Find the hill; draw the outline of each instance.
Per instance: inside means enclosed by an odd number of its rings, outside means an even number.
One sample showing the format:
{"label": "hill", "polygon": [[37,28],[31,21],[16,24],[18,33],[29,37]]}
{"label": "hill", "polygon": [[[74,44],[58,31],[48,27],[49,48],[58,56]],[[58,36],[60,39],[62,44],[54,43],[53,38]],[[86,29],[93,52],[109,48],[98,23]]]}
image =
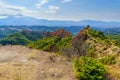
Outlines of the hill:
{"label": "hill", "polygon": [[43,35],[39,32],[34,31],[22,30],[24,31],[19,31],[9,35],[5,37],[0,40],[0,44],[5,45],[10,45],[8,44],[15,45],[25,45],[33,41],[35,41],[43,37]]}
{"label": "hill", "polygon": [[[74,68],[71,68],[72,72],[73,71],[75,67],[75,71],[76,70],[74,75],[76,74],[79,80],[80,79],[89,79],[89,78],[90,76],[98,79],[100,78],[109,80],[110,79],[112,80],[117,79],[119,80],[120,76],[119,69],[120,69],[119,65],[120,61],[120,49],[119,45],[115,44],[117,43],[114,39],[110,38],[102,33],[101,31],[97,31],[92,29],[88,26],[87,27],[83,29],[75,36],[74,36],[68,31],[64,29],[59,29],[52,32],[46,32],[40,33],[42,32],[37,32],[25,30],[12,34],[2,39],[4,44],[2,45],[13,44],[10,46],[15,45],[25,45],[29,47],[29,49],[36,49],[46,51],[50,53],[58,56],[62,56],[66,59],[71,62],[74,62]],[[35,60],[39,60],[37,57],[37,59],[35,54],[29,54],[30,58],[35,59]],[[98,73],[97,75],[99,76],[94,76],[94,74],[90,74],[91,72],[96,72]],[[54,60],[54,56],[50,56],[50,60],[57,62]],[[41,53],[40,55],[42,59],[43,59],[43,55]],[[88,77],[84,77],[87,76],[86,74],[91,75]],[[93,66],[95,69],[95,71],[94,71]],[[53,79],[54,75],[53,77],[50,79]],[[94,79],[92,78],[90,79],[90,80]],[[86,71],[87,69],[87,72],[83,72]],[[56,65],[56,64],[57,63],[53,64]],[[83,74],[84,76],[81,75]],[[10,39],[10,43],[9,41]],[[46,55],[48,55],[47,53]],[[38,54],[37,56],[38,58]],[[65,62],[67,62],[66,60]],[[79,62],[80,60],[80,64]],[[71,64],[73,63],[69,63]],[[113,71],[112,69],[113,67]],[[80,71],[81,69],[81,73]],[[68,77],[67,79],[69,79]],[[76,79],[75,77],[74,79]],[[92,64],[94,65],[91,65]]]}
{"label": "hill", "polygon": [[[35,42],[29,44],[27,45],[31,48],[35,48],[41,50],[47,51],[50,52],[54,52],[61,55],[68,57],[72,58],[70,59],[75,59],[73,58],[84,56],[92,58],[104,64],[108,70],[108,74],[109,72],[111,77],[112,76],[116,78],[120,78],[119,70],[117,73],[118,68],[119,69],[120,69],[119,65],[120,59],[120,47],[116,45],[116,41],[115,41],[112,39],[104,35],[101,31],[97,31],[92,29],[88,27],[80,31],[78,35],[73,37],[73,36],[64,37],[56,36],[56,35],[54,36],[43,38]],[[117,69],[115,71],[111,70],[112,67],[116,67],[113,69]],[[57,34],[56,32],[52,32]],[[58,30],[57,30],[58,32],[60,31]],[[62,36],[62,33],[61,34]]]}
{"label": "hill", "polygon": [[38,41],[33,42],[27,45],[29,46],[29,47],[43,50],[53,52],[58,52],[60,50],[60,46],[62,49],[63,45],[65,47],[69,46],[69,41],[73,40],[72,39],[72,35],[67,31],[63,29],[59,29],[53,32],[48,32],[46,33],[46,37],[43,38],[38,40]]}
{"label": "hill", "polygon": [[72,34],[64,29],[59,29],[53,32],[48,32],[46,33],[46,37],[58,37],[63,38],[64,37],[68,37],[72,36]]}
{"label": "hill", "polygon": [[[88,47],[86,46],[90,47],[93,44],[92,43],[89,43],[90,41],[93,42],[97,42],[95,43],[93,43],[94,44],[96,44],[98,42],[98,44],[102,44],[106,45],[113,46],[115,45],[115,41],[109,38],[102,33],[102,32],[94,30],[89,28],[86,28],[82,30],[78,33],[78,35],[73,37],[69,32],[63,29],[59,29],[53,32],[50,32],[46,33],[46,37],[42,39],[39,39],[38,41],[28,44],[29,46],[34,48],[35,46],[37,49],[41,49],[46,50],[48,49],[48,51],[50,50],[51,52],[51,48],[54,46],[56,46],[55,50],[57,50],[64,51],[59,49],[60,47],[60,45],[62,49],[62,46],[65,50],[66,45],[68,49],[70,46],[70,48],[72,47],[76,48],[75,47],[80,44],[81,45],[85,43],[84,48],[85,46]],[[88,45],[90,44],[91,44],[91,45]],[[94,48],[96,48],[95,46]],[[58,49],[56,49],[57,47]],[[68,46],[69,44],[69,47]],[[45,46],[45,49],[44,48]]]}

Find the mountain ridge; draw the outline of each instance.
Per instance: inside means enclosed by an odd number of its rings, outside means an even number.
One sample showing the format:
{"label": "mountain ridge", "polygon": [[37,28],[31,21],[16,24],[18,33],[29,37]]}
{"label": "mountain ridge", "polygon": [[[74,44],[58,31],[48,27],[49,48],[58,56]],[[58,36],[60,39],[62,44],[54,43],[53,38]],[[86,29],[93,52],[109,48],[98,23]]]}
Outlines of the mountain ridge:
{"label": "mountain ridge", "polygon": [[102,28],[107,27],[120,27],[120,22],[109,22],[103,21],[89,20],[76,21],[66,20],[54,20],[40,19],[29,17],[25,16],[17,17],[12,16],[8,16],[8,17],[1,19],[0,20],[0,25],[8,25],[19,26],[23,25],[32,26],[40,25],[38,26],[62,26],[60,27],[67,26],[82,26],[91,25],[93,27],[104,27]]}

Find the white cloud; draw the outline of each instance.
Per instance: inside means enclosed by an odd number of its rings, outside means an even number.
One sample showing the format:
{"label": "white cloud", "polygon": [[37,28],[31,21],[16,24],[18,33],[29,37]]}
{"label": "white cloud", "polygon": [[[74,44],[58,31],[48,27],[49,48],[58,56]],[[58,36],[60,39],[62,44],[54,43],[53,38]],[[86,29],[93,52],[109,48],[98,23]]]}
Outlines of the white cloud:
{"label": "white cloud", "polygon": [[41,6],[42,6],[48,2],[48,0],[40,0],[40,2],[34,6],[38,7],[36,8],[41,8]]}
{"label": "white cloud", "polygon": [[59,11],[60,7],[56,6],[51,5],[53,6],[48,6],[49,10],[45,12],[48,13],[56,13],[58,9]]}
{"label": "white cloud", "polygon": [[63,0],[62,3],[66,3],[71,1],[73,0]]}
{"label": "white cloud", "polygon": [[57,10],[61,9],[57,6],[49,6],[48,5],[49,9],[53,10]]}
{"label": "white cloud", "polygon": [[20,7],[16,6],[10,5],[4,3],[0,3],[0,9],[9,10],[17,11],[21,11],[25,9],[25,7],[18,6]]}
{"label": "white cloud", "polygon": [[18,6],[10,5],[0,1],[0,17],[14,16],[17,16],[21,14],[22,15],[26,16],[37,17],[38,13],[40,16],[40,12],[35,10],[27,9],[27,8],[22,6]]}

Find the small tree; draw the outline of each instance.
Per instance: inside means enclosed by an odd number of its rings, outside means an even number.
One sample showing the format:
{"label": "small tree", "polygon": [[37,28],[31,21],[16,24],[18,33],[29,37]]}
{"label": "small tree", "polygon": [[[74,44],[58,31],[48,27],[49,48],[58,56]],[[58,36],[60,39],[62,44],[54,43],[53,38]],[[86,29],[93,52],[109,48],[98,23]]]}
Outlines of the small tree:
{"label": "small tree", "polygon": [[74,64],[74,66],[76,70],[78,78],[78,80],[105,80],[104,74],[105,76],[106,71],[103,65],[100,63],[91,58],[85,57],[81,56],[83,57],[78,58],[80,59],[75,59]]}
{"label": "small tree", "polygon": [[90,25],[87,25],[86,28],[89,29],[90,27]]}

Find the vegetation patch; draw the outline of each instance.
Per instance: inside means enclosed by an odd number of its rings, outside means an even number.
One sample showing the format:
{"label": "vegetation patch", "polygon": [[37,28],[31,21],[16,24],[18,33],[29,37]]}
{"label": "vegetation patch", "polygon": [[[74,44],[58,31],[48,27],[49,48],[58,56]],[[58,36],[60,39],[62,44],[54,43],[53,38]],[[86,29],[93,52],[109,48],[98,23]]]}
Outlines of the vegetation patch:
{"label": "vegetation patch", "polygon": [[48,38],[44,38],[39,40],[35,42],[33,42],[27,45],[29,46],[29,47],[38,49],[46,51],[55,52],[59,52],[60,50],[61,49],[66,47],[70,47],[71,46],[71,42],[69,42],[73,39],[70,37],[63,38],[57,37],[46,37]]}
{"label": "vegetation patch", "polygon": [[79,80],[106,80],[106,78],[104,76],[106,73],[105,67],[99,62],[98,62],[91,58],[85,57],[81,56],[83,57],[78,58],[80,59],[75,59],[74,63],[74,67],[75,67],[78,79]]}
{"label": "vegetation patch", "polygon": [[101,62],[104,64],[108,65],[112,65],[117,63],[117,55],[109,55],[107,56],[103,57],[105,58],[100,59],[100,63]]}

